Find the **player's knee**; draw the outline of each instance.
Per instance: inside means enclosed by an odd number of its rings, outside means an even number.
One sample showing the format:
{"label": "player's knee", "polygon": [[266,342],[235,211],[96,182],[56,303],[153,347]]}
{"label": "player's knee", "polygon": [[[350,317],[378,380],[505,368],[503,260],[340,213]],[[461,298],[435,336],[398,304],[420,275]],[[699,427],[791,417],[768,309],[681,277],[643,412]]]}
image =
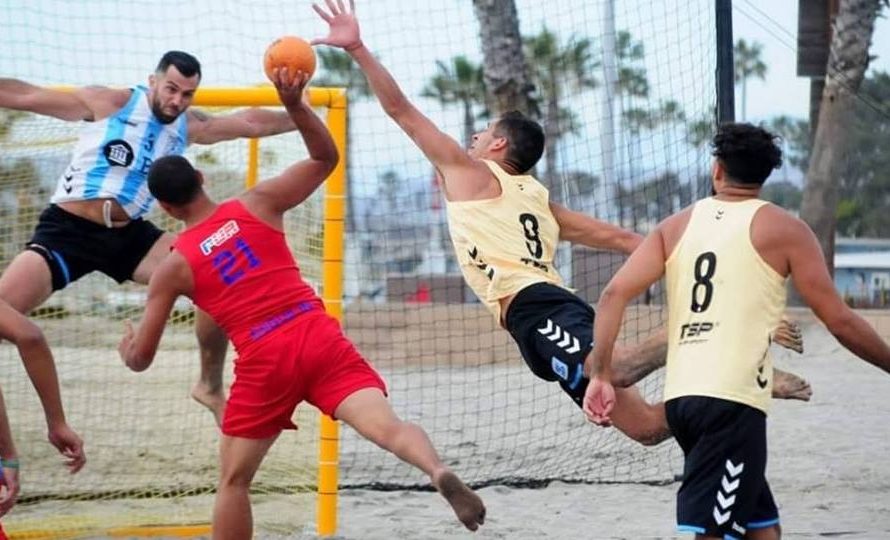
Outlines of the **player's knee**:
{"label": "player's knee", "polygon": [[44,346],[45,342],[45,336],[39,327],[28,319],[21,318],[20,322],[8,336],[3,336],[11,341],[20,349],[30,349]]}
{"label": "player's knee", "polygon": [[220,475],[219,484],[219,488],[236,489],[248,489],[252,481],[253,474],[243,469],[237,468],[231,468],[226,470],[222,470]]}
{"label": "player's knee", "polygon": [[645,446],[653,446],[657,445],[669,437],[669,432],[666,431],[662,432],[655,430],[644,430],[636,441]]}

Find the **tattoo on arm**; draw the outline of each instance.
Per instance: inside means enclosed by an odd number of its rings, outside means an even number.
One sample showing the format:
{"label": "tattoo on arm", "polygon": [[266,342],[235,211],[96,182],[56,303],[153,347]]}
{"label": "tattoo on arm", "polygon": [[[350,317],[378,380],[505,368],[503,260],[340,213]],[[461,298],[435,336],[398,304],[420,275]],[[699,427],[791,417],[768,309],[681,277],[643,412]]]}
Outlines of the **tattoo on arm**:
{"label": "tattoo on arm", "polygon": [[211,116],[205,112],[199,109],[192,109],[191,111],[194,119],[201,122],[205,122],[211,119]]}

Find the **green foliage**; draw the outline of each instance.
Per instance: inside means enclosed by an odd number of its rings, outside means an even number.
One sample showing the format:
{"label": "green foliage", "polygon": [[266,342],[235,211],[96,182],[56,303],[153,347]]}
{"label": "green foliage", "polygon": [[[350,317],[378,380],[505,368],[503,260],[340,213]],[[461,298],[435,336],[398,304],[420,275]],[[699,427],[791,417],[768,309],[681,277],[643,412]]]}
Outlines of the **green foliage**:
{"label": "green foliage", "polygon": [[767,128],[782,138],[783,157],[786,163],[802,171],[807,170],[811,153],[810,131],[808,121],[781,115],[770,120],[767,124]]}
{"label": "green foliage", "polygon": [[313,86],[345,87],[349,95],[353,97],[370,97],[372,92],[363,73],[353,61],[350,55],[342,50],[330,48],[317,48],[316,52],[319,62],[321,72],[313,79]]}
{"label": "green foliage", "polygon": [[802,192],[801,188],[791,182],[770,180],[765,185],[761,192],[761,198],[772,202],[788,210],[795,211],[799,211],[802,200]]}
{"label": "green foliage", "polygon": [[[850,134],[850,142],[842,173],[839,178],[840,201],[836,210],[838,234],[857,237],[890,237],[890,168],[890,99],[890,75],[886,72],[872,72],[863,82],[854,106],[854,119]],[[781,116],[767,122],[769,128],[784,138],[786,158],[790,164],[805,172],[809,164],[811,149],[808,121]],[[792,189],[779,183],[768,183],[764,191],[764,197],[790,209],[799,208],[798,195]]]}
{"label": "green foliage", "polygon": [[845,170],[841,178],[841,202],[853,202],[858,211],[847,215],[838,214],[838,230],[843,234],[851,236],[882,237],[890,236],[890,183],[890,85],[890,72],[874,72],[863,81],[854,109],[854,120]]}
{"label": "green foliage", "polygon": [[762,44],[757,42],[748,43],[743,39],[739,39],[734,46],[734,78],[737,83],[742,83],[750,77],[755,77],[760,79],[764,79],[768,69],[766,64],[762,61],[761,57],[763,50]]}

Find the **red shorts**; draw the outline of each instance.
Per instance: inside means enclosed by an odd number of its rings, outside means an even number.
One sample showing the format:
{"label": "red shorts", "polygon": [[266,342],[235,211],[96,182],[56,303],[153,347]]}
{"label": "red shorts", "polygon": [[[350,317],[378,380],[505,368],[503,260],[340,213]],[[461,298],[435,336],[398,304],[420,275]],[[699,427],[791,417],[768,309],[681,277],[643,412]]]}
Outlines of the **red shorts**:
{"label": "red shorts", "polygon": [[301,315],[240,354],[235,361],[235,378],[230,390],[222,424],[222,431],[225,435],[253,439],[260,439],[275,436],[285,429],[297,429],[291,419],[297,405],[304,400],[331,416],[342,401],[356,391],[366,388],[380,388],[385,394],[386,388],[384,381],[344,335],[338,321],[323,311],[312,311]]}

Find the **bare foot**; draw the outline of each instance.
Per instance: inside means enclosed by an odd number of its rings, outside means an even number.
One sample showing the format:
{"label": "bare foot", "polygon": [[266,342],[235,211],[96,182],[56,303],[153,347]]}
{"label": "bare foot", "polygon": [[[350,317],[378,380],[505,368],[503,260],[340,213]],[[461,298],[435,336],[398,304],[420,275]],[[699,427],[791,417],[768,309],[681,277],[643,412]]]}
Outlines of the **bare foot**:
{"label": "bare foot", "polygon": [[793,399],[805,401],[809,401],[813,392],[809,383],[805,380],[797,375],[774,368],[774,377],[772,393],[772,397],[778,399]]}
{"label": "bare foot", "polygon": [[433,480],[433,484],[452,507],[459,520],[471,531],[475,531],[484,521],[486,510],[482,500],[452,472],[446,470],[440,474]]}
{"label": "bare foot", "polygon": [[803,345],[803,339],[800,327],[796,322],[783,318],[780,322],[778,326],[774,331],[772,336],[773,342],[785,348],[796,352],[802,354],[804,350]]}
{"label": "bare foot", "polygon": [[194,400],[203,405],[212,413],[218,426],[221,426],[226,399],[222,390],[213,391],[204,383],[198,381],[192,389],[191,396]]}

